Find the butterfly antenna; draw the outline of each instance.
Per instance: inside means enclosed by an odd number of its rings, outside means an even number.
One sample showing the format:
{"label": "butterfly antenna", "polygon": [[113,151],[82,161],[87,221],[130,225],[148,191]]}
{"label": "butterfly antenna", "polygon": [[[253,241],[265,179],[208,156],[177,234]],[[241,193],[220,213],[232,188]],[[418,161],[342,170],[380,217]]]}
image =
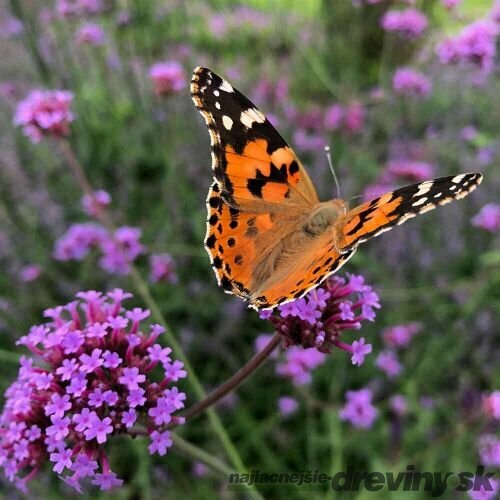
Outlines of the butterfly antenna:
{"label": "butterfly antenna", "polygon": [[337,191],[337,198],[341,198],[340,193],[340,187],[332,161],[330,148],[327,144],[327,146],[325,146],[325,151],[327,158],[329,168],[333,176]]}

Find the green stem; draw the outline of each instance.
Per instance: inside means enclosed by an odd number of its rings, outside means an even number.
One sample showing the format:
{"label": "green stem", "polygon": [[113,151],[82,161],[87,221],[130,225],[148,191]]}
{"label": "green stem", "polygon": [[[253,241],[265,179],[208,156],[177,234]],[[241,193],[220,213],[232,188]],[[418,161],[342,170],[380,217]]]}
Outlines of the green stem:
{"label": "green stem", "polygon": [[20,356],[16,353],[0,349],[0,362],[3,362],[15,364],[19,363]]}
{"label": "green stem", "polygon": [[227,476],[235,471],[216,457],[208,453],[202,449],[187,441],[182,438],[176,433],[172,433],[172,438],[174,446],[180,451],[191,458],[200,461],[204,463],[212,469],[222,475]]}

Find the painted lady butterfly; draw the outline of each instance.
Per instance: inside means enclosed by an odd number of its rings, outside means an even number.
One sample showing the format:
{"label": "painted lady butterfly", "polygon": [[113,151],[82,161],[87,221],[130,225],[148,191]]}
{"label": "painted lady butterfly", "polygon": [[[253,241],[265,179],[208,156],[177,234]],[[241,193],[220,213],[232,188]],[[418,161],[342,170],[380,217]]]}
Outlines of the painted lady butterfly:
{"label": "painted lady butterfly", "polygon": [[302,296],[340,268],[353,254],[359,244],[417,215],[466,196],[480,184],[483,176],[476,172],[441,178],[401,188],[349,210],[346,202],[340,198],[320,203],[315,189],[306,171],[294,152],[256,106],[226,81],[209,69],[198,67],[194,72],[191,84],[192,99],[204,118],[210,134],[212,150],[212,165],[214,180],[207,197],[208,218],[205,245],[219,284],[226,292],[235,294],[248,301],[253,309],[271,308]]}

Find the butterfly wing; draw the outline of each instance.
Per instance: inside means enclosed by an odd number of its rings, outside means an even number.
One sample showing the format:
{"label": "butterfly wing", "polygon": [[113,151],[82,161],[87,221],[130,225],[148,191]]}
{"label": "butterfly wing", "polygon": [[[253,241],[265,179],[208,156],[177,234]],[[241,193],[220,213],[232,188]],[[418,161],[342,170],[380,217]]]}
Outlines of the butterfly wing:
{"label": "butterfly wing", "polygon": [[211,137],[213,174],[220,186],[222,199],[231,206],[261,212],[268,212],[274,204],[274,210],[284,210],[283,203],[288,208],[310,208],[319,201],[313,185],[307,173],[293,151],[262,113],[253,103],[221,77],[208,69],[197,67],[194,72],[191,84],[191,95],[196,106],[204,118]]}
{"label": "butterfly wing", "polygon": [[454,176],[444,177],[404,187],[378,197],[351,210],[342,218],[337,223],[341,251],[355,248],[358,244],[378,235],[411,218],[457,199],[465,197],[477,187],[482,181],[482,175],[478,173],[468,173]]}

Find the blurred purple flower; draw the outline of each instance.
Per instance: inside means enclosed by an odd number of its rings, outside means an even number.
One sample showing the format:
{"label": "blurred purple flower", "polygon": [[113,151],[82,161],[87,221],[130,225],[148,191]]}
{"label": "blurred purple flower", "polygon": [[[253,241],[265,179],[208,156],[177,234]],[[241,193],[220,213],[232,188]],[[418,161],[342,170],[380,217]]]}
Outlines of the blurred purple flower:
{"label": "blurred purple flower", "polygon": [[396,93],[404,96],[424,98],[428,96],[432,89],[432,83],[430,79],[423,74],[410,68],[400,68],[396,70],[393,79],[393,88]]}
{"label": "blurred purple flower", "polygon": [[462,1],[463,0],[441,0],[443,7],[449,10],[452,10],[456,8]]}
{"label": "blurred purple flower", "polygon": [[287,396],[283,396],[278,399],[278,408],[281,415],[286,418],[294,414],[297,410],[299,406],[297,400],[291,397]]}
{"label": "blurred purple flower", "polygon": [[61,236],[56,242],[53,254],[55,259],[63,261],[74,260],[82,260],[89,252],[93,248],[98,247],[109,237],[106,229],[101,225],[93,223],[84,223],[82,224],[73,224],[66,233]]}
{"label": "blurred purple flower", "polygon": [[309,151],[313,152],[322,151],[327,143],[324,137],[316,132],[309,132],[303,128],[298,128],[294,133],[293,138],[293,142],[296,147],[304,151]]}
{"label": "blurred purple flower", "polygon": [[497,494],[500,490],[500,481],[493,479],[489,479],[489,482],[492,487],[491,491],[483,489],[485,485],[482,484],[482,479],[478,478],[476,483],[476,477],[471,477],[472,485],[477,484],[476,488],[480,489],[470,489],[467,493],[469,497],[473,500],[494,500],[498,498]]}
{"label": "blurred purple flower", "polygon": [[420,37],[428,27],[428,20],[424,13],[414,8],[408,8],[403,10],[390,10],[384,14],[381,20],[381,25],[383,29],[389,32],[393,32],[406,39],[414,39]]}
{"label": "blurred purple flower", "polygon": [[389,406],[392,411],[395,415],[402,416],[407,413],[407,402],[405,396],[398,394],[394,394],[389,400]]}
{"label": "blurred purple flower", "polygon": [[194,462],[192,469],[192,473],[194,477],[201,478],[207,476],[207,475],[209,471],[208,467],[204,463],[197,461],[198,462]]}
{"label": "blurred purple flower", "polygon": [[150,256],[150,281],[154,283],[160,282],[177,283],[178,279],[175,270],[175,264],[171,256],[166,253],[161,254],[154,254]]}
{"label": "blurred purple flower", "polygon": [[381,352],[378,356],[376,362],[376,366],[386,373],[389,378],[393,378],[398,375],[402,371],[402,366],[398,360],[396,353],[393,351],[387,350]]}
{"label": "blurred purple flower", "polygon": [[55,8],[57,13],[60,17],[64,17],[77,16],[88,14],[96,14],[100,12],[104,9],[104,5],[103,0],[57,0]]}
{"label": "blurred purple flower", "polygon": [[184,89],[186,85],[186,80],[183,68],[178,62],[174,61],[158,62],[150,67],[148,74],[153,84],[155,94],[159,96],[166,95],[170,95],[178,92]]}
{"label": "blurred purple flower", "polygon": [[472,125],[468,125],[468,126],[462,128],[460,132],[460,136],[463,140],[468,141],[472,141],[477,137],[478,133],[477,129],[473,126]]}
{"label": "blurred purple flower", "polygon": [[103,210],[111,203],[111,197],[107,191],[101,190],[95,190],[92,195],[84,195],[82,199],[82,205],[85,213],[91,217],[97,217],[102,214]]}
{"label": "blurred purple flower", "polygon": [[14,17],[8,17],[2,24],[0,27],[0,38],[7,38],[20,35],[24,30],[24,26],[22,22],[18,19]]}
{"label": "blurred purple flower", "polygon": [[74,116],[70,109],[70,106],[73,99],[73,95],[70,91],[56,90],[34,90],[22,101],[18,103],[13,120],[14,125],[23,127],[23,132],[33,143],[37,143],[45,136],[60,137],[67,136],[70,131],[69,124],[74,120]]}
{"label": "blurred purple flower", "polygon": [[478,149],[476,158],[478,163],[483,166],[485,166],[489,165],[493,162],[495,155],[495,149],[492,147],[485,146]]}
{"label": "blurred purple flower", "polygon": [[410,342],[415,335],[421,331],[422,327],[421,323],[417,322],[413,322],[406,324],[398,325],[384,329],[382,333],[383,338],[385,344],[389,347],[404,347],[408,346]]}
{"label": "blurred purple flower", "polygon": [[77,30],[75,34],[75,40],[77,44],[84,45],[91,45],[95,46],[102,45],[105,39],[105,34],[103,29],[100,25],[93,23],[86,23]]}
{"label": "blurred purple flower", "polygon": [[496,50],[496,45],[495,40],[499,30],[491,20],[478,20],[467,26],[456,36],[442,41],[436,48],[436,52],[441,63],[446,64],[466,63],[471,64],[479,68],[481,75],[486,76],[492,71]]}
{"label": "blurred purple flower", "polygon": [[500,390],[492,392],[488,394],[483,395],[482,402],[482,408],[485,414],[489,417],[496,420],[500,420]]}
{"label": "blurred purple flower", "polygon": [[419,161],[403,160],[393,160],[388,163],[387,167],[385,180],[395,181],[396,180],[402,179],[409,182],[421,182],[430,179],[434,174],[434,168],[431,164]]}
{"label": "blurred purple flower", "polygon": [[326,129],[330,131],[334,131],[340,129],[343,123],[344,117],[344,108],[339,104],[333,104],[326,109],[324,117],[324,125]]}
{"label": "blurred purple flower", "polygon": [[31,282],[37,280],[41,276],[42,272],[42,268],[37,264],[29,264],[23,267],[22,267],[19,273],[20,278],[22,282],[26,283]]}
{"label": "blurred purple flower", "polygon": [[[183,423],[183,419],[173,414],[183,406],[184,394],[170,384],[186,376],[182,363],[172,360],[167,356],[160,361],[150,353],[163,348],[155,341],[165,329],[159,325],[152,325],[148,334],[138,323],[150,313],[137,308],[130,311],[123,308],[122,301],[133,296],[117,288],[105,295],[95,291],[79,292],[76,300],[65,305],[46,310],[43,315],[51,320],[43,325],[36,325],[16,343],[27,347],[35,357],[21,357],[18,378],[5,392],[5,405],[0,418],[0,461],[8,478],[23,490],[47,460],[53,463],[52,468],[68,484],[81,492],[80,480],[90,477],[103,491],[119,485],[123,482],[111,471],[104,445],[116,434],[135,434],[130,429],[135,422],[147,430],[151,440],[150,453],[164,454],[172,443],[164,426],[166,422]],[[151,411],[160,406],[164,415],[161,423],[151,416]],[[132,391],[140,391],[144,397],[131,406]],[[79,339],[78,343],[68,351],[67,339],[72,335]],[[110,365],[109,361],[114,354],[116,363]],[[129,329],[126,317],[132,320]],[[102,472],[96,472],[100,465]]]}
{"label": "blurred purple flower", "polygon": [[479,227],[493,233],[496,233],[500,231],[500,205],[491,203],[482,207],[482,208],[478,214],[472,218],[472,224],[477,227]]}
{"label": "blurred purple flower", "polygon": [[500,439],[493,434],[485,434],[480,436],[478,442],[478,452],[480,457],[481,463],[487,467],[500,467]]}
{"label": "blurred purple flower", "polygon": [[349,133],[357,133],[363,128],[364,124],[365,116],[365,112],[364,108],[362,104],[356,102],[352,102],[345,107],[344,126],[345,131]]}
{"label": "blurred purple flower", "polygon": [[373,395],[371,389],[366,388],[355,391],[346,391],[346,397],[347,401],[344,407],[339,412],[340,419],[350,422],[354,427],[361,428],[370,428],[373,424],[378,415],[378,411],[372,404],[372,399]]}
{"label": "blurred purple flower", "polygon": [[296,385],[305,385],[310,383],[312,379],[311,372],[326,361],[326,355],[314,348],[303,349],[297,346],[291,346],[284,353],[284,360],[277,363],[276,368],[277,374],[291,380]]}
{"label": "blurred purple flower", "polygon": [[111,274],[125,275],[130,272],[130,265],[146,248],[140,243],[141,229],[127,226],[119,227],[112,236],[102,225],[91,223],[72,225],[65,234],[56,241],[53,254],[55,259],[63,261],[74,260],[82,260],[93,249],[100,249],[102,253],[99,263],[100,267]]}

